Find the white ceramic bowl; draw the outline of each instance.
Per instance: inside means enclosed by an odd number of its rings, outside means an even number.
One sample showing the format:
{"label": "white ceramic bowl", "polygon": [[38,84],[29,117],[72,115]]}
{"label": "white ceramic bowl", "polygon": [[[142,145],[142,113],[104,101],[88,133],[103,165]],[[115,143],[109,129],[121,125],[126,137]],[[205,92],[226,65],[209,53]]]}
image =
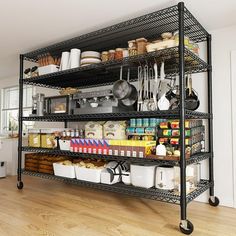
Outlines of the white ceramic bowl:
{"label": "white ceramic bowl", "polygon": [[88,64],[92,64],[99,63],[102,61],[100,59],[94,58],[83,58],[85,59],[81,59],[81,65]]}
{"label": "white ceramic bowl", "polygon": [[82,52],[81,56],[82,60],[84,58],[96,58],[100,59],[101,56],[99,52],[93,51],[84,51],[86,52]]}

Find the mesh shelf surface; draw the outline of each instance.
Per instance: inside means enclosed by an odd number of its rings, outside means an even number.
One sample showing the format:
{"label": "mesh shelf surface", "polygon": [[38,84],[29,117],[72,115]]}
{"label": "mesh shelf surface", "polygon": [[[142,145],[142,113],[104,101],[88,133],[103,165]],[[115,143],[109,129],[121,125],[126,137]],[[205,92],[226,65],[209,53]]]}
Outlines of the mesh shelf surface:
{"label": "mesh shelf surface", "polygon": [[[110,161],[112,160],[119,161],[129,161],[133,163],[152,163],[158,165],[166,165],[179,166],[179,161],[174,161],[160,160],[153,158],[142,158],[122,156],[113,156],[109,155],[93,154],[79,153],[67,151],[64,151],[57,149],[37,148],[29,147],[22,147],[21,151],[28,152],[44,153],[48,154],[63,155],[69,156],[74,158],[78,158],[78,157],[82,158],[86,158],[103,159]],[[195,154],[190,157],[191,158],[186,160],[186,164],[189,165],[210,158],[211,154],[207,152],[203,152],[201,153]]]}
{"label": "mesh shelf surface", "polygon": [[[76,47],[81,49],[82,51],[89,50],[96,50],[101,51],[110,49],[118,47],[127,47],[127,41],[139,38],[144,37],[150,40],[156,39],[164,32],[173,32],[178,30],[178,6],[177,5],[170,7],[148,14],[108,27],[86,34],[43,48],[24,54],[25,58],[29,60],[36,61],[38,55],[49,52],[53,55],[60,55],[62,51],[66,51]],[[184,25],[185,35],[189,36],[192,41],[199,42],[207,40],[208,33],[188,10],[184,7]]]}
{"label": "mesh shelf surface", "polygon": [[[162,201],[175,204],[180,204],[180,196],[170,191],[156,189],[154,188],[147,189],[138,187],[130,186],[125,185],[121,183],[119,183],[112,185],[101,184],[84,181],[73,179],[66,178],[53,175],[40,173],[29,171],[22,170],[22,173],[26,175],[34,176],[46,179],[53,180],[61,181],[62,182],[76,184],[84,187],[88,187],[101,190],[119,193],[122,194],[128,195],[155,200]],[[197,187],[194,191],[187,195],[187,201],[188,203],[193,200],[208,189],[211,185],[210,181],[205,180],[201,180]]]}
{"label": "mesh shelf surface", "polygon": [[[178,73],[178,59],[179,55],[178,51],[178,47],[170,48],[131,57],[128,57],[121,60],[116,60],[90,65],[85,67],[81,67],[57,72],[39,76],[28,79],[24,79],[23,82],[27,84],[51,88],[76,87],[82,88],[100,86],[112,84],[119,79],[120,66],[126,67],[126,66],[130,68],[131,77],[131,81],[137,80],[137,67],[142,63],[146,63],[146,61],[152,62],[157,61],[161,61],[165,60],[165,70],[167,77]],[[209,65],[193,53],[187,49],[185,49],[185,66],[186,72],[190,71],[194,73],[207,71]]]}
{"label": "mesh shelf surface", "polygon": [[[67,121],[87,121],[98,120],[123,120],[121,119],[127,120],[131,118],[151,118],[153,117],[160,118],[179,119],[180,115],[179,114],[179,110],[169,110],[167,111],[145,111],[141,112],[133,111],[128,112],[112,113],[89,114],[71,115],[58,114],[52,115],[38,116],[22,117],[23,122],[24,121],[43,121],[47,122],[54,121],[60,122]],[[186,119],[208,119],[212,118],[212,115],[207,113],[192,111],[186,110]]]}

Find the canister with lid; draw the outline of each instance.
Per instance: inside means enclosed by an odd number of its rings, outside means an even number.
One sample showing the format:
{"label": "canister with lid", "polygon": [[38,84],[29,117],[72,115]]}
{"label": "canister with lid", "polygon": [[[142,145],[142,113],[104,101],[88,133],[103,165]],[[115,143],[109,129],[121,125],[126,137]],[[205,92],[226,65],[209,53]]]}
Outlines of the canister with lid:
{"label": "canister with lid", "polygon": [[38,129],[31,129],[29,130],[28,131],[28,146],[31,147],[40,147],[41,145],[40,134],[40,130]]}
{"label": "canister with lid", "polygon": [[44,148],[55,148],[57,147],[57,143],[55,139],[55,133],[54,135],[55,130],[53,129],[42,129],[41,132],[41,147]]}

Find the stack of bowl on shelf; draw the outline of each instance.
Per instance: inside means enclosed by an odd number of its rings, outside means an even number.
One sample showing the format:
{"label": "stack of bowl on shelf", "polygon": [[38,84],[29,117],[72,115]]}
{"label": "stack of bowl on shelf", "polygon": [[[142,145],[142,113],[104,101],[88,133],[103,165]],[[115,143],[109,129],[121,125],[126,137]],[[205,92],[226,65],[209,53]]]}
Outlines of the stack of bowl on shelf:
{"label": "stack of bowl on shelf", "polygon": [[81,67],[86,66],[93,65],[91,64],[96,64],[101,62],[101,56],[99,52],[93,51],[85,51],[81,53]]}

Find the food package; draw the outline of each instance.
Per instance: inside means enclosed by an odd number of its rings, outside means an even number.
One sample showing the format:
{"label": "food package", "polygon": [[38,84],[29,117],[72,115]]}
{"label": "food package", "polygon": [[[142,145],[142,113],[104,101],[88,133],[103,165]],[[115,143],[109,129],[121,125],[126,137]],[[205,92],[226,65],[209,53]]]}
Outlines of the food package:
{"label": "food package", "polygon": [[85,138],[90,139],[103,139],[103,128],[104,122],[95,122],[91,121],[87,123],[86,122],[85,129]]}
{"label": "food package", "polygon": [[104,138],[106,139],[117,140],[121,140],[126,139],[126,122],[124,121],[108,121],[104,124],[103,128],[104,134]]}

